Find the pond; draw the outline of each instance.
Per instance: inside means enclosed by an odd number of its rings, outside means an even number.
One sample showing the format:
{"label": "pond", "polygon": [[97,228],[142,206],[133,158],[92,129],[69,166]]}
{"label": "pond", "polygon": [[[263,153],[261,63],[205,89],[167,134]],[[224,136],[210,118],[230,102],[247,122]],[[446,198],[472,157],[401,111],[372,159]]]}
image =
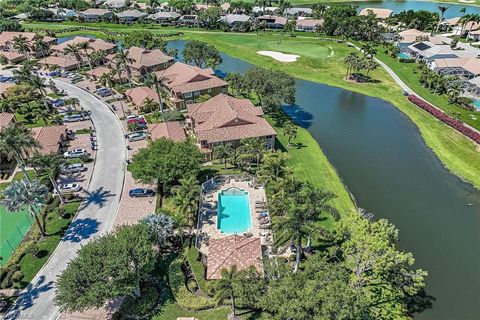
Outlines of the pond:
{"label": "pond", "polygon": [[444,15],[445,18],[457,17],[462,15],[460,11],[463,8],[467,8],[466,13],[474,14],[475,13],[480,14],[480,7],[468,5],[467,3],[463,4],[430,2],[426,1],[407,0],[405,1],[369,1],[355,2],[347,3],[357,6],[360,11],[364,8],[387,8],[393,10],[394,13],[398,13],[405,10],[426,10],[434,12],[439,12],[438,7],[439,5],[448,6],[448,8]]}
{"label": "pond", "polygon": [[[427,293],[436,299],[433,308],[418,315],[418,319],[480,319],[480,274],[480,193],[445,169],[435,155],[424,143],[416,126],[393,105],[385,101],[334,87],[297,79],[297,106],[285,108],[286,112],[298,123],[307,129],[321,146],[328,158],[357,200],[360,206],[375,214],[375,218],[386,218],[400,229],[400,248],[414,253],[418,266],[428,271]],[[225,72],[243,72],[253,65],[222,53],[223,63],[217,68]],[[177,48],[181,53],[185,41],[178,40],[167,43],[170,48]]]}

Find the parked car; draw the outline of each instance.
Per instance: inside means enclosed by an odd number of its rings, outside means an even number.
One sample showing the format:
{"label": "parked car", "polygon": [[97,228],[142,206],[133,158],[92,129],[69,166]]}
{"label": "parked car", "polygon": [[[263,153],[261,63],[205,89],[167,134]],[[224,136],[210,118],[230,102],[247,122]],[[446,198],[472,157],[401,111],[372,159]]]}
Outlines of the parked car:
{"label": "parked car", "polygon": [[79,184],[75,183],[68,183],[70,184],[66,184],[59,186],[60,192],[63,193],[77,192],[81,190],[82,188]]}
{"label": "parked car", "polygon": [[86,171],[88,169],[82,164],[84,163],[74,163],[76,164],[71,164],[64,167],[63,167],[61,171],[64,173],[74,173]]}
{"label": "parked car", "polygon": [[70,122],[74,122],[83,121],[88,119],[88,115],[87,115],[83,113],[81,114],[68,114],[64,116],[63,121],[66,123]]}
{"label": "parked car", "polygon": [[47,72],[47,76],[53,77],[58,76],[60,76],[60,72],[58,71],[52,71],[48,73]]}
{"label": "parked car", "polygon": [[55,107],[59,107],[64,105],[65,103],[66,102],[62,99],[49,99],[48,98],[47,103]]}
{"label": "parked car", "polygon": [[96,93],[102,97],[104,97],[108,96],[113,95],[113,90],[109,88],[103,87],[102,87],[98,89],[97,88]]}
{"label": "parked car", "polygon": [[84,149],[80,149],[80,148],[78,149],[74,149],[70,151],[68,151],[63,154],[65,158],[78,158],[83,156],[87,156],[89,155],[88,152]]}
{"label": "parked car", "polygon": [[151,189],[141,188],[136,188],[129,191],[129,196],[132,197],[152,197],[156,195],[155,191]]}
{"label": "parked car", "polygon": [[143,119],[143,116],[142,115],[138,115],[133,114],[126,116],[126,118],[127,122],[128,120],[137,119],[137,120],[139,119]]}
{"label": "parked car", "polygon": [[143,140],[147,138],[147,134],[144,132],[133,132],[135,133],[128,134],[127,138],[129,139],[127,140],[131,142],[136,141]]}
{"label": "parked car", "polygon": [[140,118],[136,117],[138,118],[133,118],[127,119],[127,124],[131,124],[135,123],[140,124],[146,124],[146,120],[144,118]]}

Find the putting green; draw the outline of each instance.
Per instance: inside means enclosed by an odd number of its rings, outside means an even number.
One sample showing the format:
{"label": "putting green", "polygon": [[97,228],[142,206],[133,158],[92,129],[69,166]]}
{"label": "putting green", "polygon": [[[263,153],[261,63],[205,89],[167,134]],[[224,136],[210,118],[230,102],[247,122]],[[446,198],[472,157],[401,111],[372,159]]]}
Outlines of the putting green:
{"label": "putting green", "polygon": [[12,253],[18,246],[34,221],[32,217],[30,217],[28,211],[26,210],[19,212],[12,213],[7,211],[5,208],[0,206],[0,256],[4,259],[0,260],[0,265],[6,264]]}
{"label": "putting green", "polygon": [[310,42],[306,43],[297,41],[298,42],[288,41],[282,41],[282,39],[277,40],[271,40],[263,41],[257,46],[261,50],[276,51],[289,54],[293,54],[300,55],[300,57],[321,58],[326,58],[332,55],[333,51],[328,47],[322,44],[313,44]]}

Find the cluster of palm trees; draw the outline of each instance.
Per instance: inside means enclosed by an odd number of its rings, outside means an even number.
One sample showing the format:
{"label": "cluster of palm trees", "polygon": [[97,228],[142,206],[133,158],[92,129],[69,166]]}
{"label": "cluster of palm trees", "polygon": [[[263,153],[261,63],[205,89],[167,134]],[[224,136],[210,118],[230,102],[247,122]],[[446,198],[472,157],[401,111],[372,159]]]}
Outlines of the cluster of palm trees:
{"label": "cluster of palm trees", "polygon": [[460,79],[456,76],[448,76],[430,69],[423,61],[418,64],[418,68],[420,71],[420,81],[422,85],[430,90],[434,93],[442,95],[443,94],[448,94],[451,102],[455,103],[460,96],[462,92],[458,80]]}
{"label": "cluster of palm trees", "polygon": [[378,67],[378,63],[373,59],[376,53],[376,49],[368,43],[362,46],[361,50],[363,53],[363,57],[354,52],[349,54],[344,58],[344,62],[347,67],[347,72],[346,77],[349,78],[354,74],[358,74],[365,70],[368,77],[369,72],[374,70]]}
{"label": "cluster of palm trees", "polygon": [[[480,23],[480,14],[465,14],[460,18],[459,22],[461,25],[461,35],[462,35],[468,31],[468,32],[472,31],[472,30],[476,23],[477,27]],[[471,23],[468,30],[466,30],[466,27],[468,23],[470,23],[471,21]]]}
{"label": "cluster of palm trees", "polygon": [[266,147],[264,141],[259,138],[246,138],[241,140],[239,146],[234,147],[233,145],[228,143],[219,145],[213,148],[213,157],[222,161],[226,169],[227,167],[227,163],[246,171],[252,171],[252,163],[258,169],[266,152]]}
{"label": "cluster of palm trees", "polygon": [[200,187],[199,182],[196,177],[193,175],[179,180],[179,184],[173,188],[173,201],[176,207],[177,212],[172,213],[172,217],[176,226],[177,226],[182,243],[183,243],[183,227],[188,226],[190,230],[195,227],[196,215],[198,208],[198,204],[200,192]]}

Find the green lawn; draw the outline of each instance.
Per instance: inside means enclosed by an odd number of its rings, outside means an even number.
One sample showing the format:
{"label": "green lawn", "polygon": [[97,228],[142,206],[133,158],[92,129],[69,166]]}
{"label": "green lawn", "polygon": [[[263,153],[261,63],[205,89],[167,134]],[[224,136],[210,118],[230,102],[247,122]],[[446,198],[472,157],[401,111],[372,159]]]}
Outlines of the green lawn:
{"label": "green lawn", "polygon": [[466,110],[453,104],[448,103],[448,97],[445,95],[439,95],[432,92],[420,84],[420,74],[417,68],[417,63],[404,63],[400,62],[396,59],[391,57],[383,52],[381,46],[378,49],[377,57],[391,68],[410,88],[421,95],[425,99],[434,105],[441,108],[447,112],[456,112],[460,113],[462,121],[480,130],[480,115],[476,112]]}

